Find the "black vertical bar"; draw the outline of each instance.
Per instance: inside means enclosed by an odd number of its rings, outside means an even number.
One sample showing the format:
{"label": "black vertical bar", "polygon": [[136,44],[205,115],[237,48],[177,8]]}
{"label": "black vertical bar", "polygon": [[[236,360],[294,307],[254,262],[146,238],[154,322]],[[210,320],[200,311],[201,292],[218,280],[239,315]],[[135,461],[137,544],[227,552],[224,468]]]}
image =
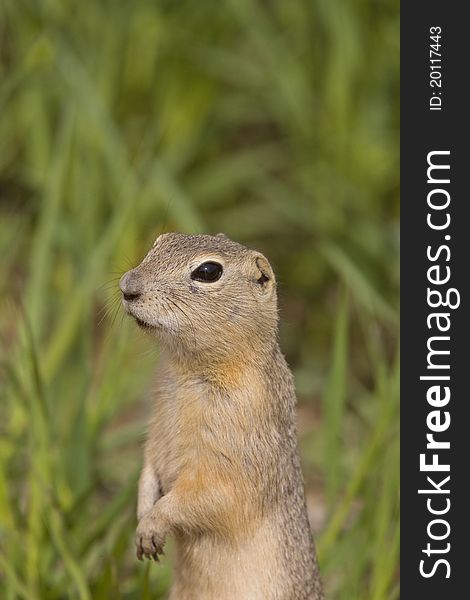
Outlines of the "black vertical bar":
{"label": "black vertical bar", "polygon": [[[401,8],[401,282],[402,383],[401,388],[401,496],[402,513],[401,562],[401,599],[470,598],[469,573],[467,542],[470,534],[470,470],[467,463],[470,459],[470,400],[466,379],[470,372],[469,320],[470,200],[466,182],[470,168],[467,163],[469,139],[467,85],[469,69],[469,25],[464,16],[465,3],[429,1],[423,2],[402,2]],[[443,306],[431,307],[428,299],[429,289],[439,292],[455,306],[460,296],[460,306],[453,308]],[[428,466],[434,459],[440,465],[449,465],[450,471],[425,471],[420,468],[420,454]],[[429,434],[435,442],[450,442],[450,448],[427,448]],[[431,170],[428,182],[428,160],[451,168]],[[450,354],[429,355],[428,342],[434,350],[449,350]],[[449,226],[438,230],[427,223],[428,215],[434,227],[441,227],[450,219]],[[429,301],[439,304],[439,296],[435,292]],[[436,55],[431,53],[431,44],[439,45]],[[445,403],[445,387],[449,387],[450,399]],[[446,379],[420,379],[420,377],[450,377]],[[450,274],[448,282],[436,283],[429,280],[444,280]],[[430,317],[433,313],[446,316]],[[428,358],[436,368],[430,368]]]}

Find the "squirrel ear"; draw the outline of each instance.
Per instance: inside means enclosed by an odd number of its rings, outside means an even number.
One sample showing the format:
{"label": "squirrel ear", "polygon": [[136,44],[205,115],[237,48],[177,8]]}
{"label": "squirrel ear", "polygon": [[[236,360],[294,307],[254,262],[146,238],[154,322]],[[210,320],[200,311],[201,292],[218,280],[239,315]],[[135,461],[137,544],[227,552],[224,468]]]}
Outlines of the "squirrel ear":
{"label": "squirrel ear", "polygon": [[263,293],[267,293],[272,291],[276,286],[274,274],[272,269],[267,259],[262,255],[258,255],[255,260],[256,264],[257,271],[256,276],[256,283],[259,288]]}

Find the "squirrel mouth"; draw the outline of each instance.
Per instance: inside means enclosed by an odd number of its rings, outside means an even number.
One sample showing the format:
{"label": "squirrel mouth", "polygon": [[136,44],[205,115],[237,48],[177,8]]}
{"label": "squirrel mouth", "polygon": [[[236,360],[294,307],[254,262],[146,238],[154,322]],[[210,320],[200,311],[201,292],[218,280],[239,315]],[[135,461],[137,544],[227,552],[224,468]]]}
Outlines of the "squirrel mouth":
{"label": "squirrel mouth", "polygon": [[132,315],[137,324],[141,329],[146,330],[150,330],[155,328],[154,326],[134,315]]}
{"label": "squirrel mouth", "polygon": [[130,302],[125,300],[124,298],[123,303],[124,309],[127,314],[132,317],[140,328],[144,330],[150,330],[155,329],[155,326],[149,323],[135,314]]}
{"label": "squirrel mouth", "polygon": [[143,330],[147,331],[151,331],[155,330],[159,328],[159,322],[150,323],[145,319],[136,314],[135,313],[135,308],[129,300],[123,299],[123,306],[126,313],[133,318],[137,325]]}

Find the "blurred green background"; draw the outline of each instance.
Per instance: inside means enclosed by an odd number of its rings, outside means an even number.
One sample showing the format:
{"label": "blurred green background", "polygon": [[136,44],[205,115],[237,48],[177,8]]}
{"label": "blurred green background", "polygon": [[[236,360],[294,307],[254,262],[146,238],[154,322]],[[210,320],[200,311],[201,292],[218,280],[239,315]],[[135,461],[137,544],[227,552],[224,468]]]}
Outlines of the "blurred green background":
{"label": "blurred green background", "polygon": [[135,501],[142,442],[151,402],[150,380],[158,354],[153,341],[121,315],[117,286],[120,274],[141,260],[156,236],[163,231],[223,233],[268,255],[279,278],[282,346],[296,377],[299,401],[299,432],[309,508],[328,599],[384,600],[398,598],[398,290],[398,0],[224,0],[220,2],[152,0],[0,0],[0,361],[0,597],[7,599],[137,599],[164,598],[171,576],[171,545],[162,566],[138,563],[134,555]]}

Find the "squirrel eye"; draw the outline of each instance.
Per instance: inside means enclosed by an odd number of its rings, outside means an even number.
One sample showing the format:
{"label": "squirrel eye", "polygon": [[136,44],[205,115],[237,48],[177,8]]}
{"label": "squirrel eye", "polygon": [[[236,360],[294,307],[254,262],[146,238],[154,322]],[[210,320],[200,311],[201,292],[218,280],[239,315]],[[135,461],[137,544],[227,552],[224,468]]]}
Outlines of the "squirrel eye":
{"label": "squirrel eye", "polygon": [[215,262],[209,261],[203,263],[193,270],[191,274],[191,279],[203,282],[213,282],[217,281],[221,277],[223,270],[222,265]]}

